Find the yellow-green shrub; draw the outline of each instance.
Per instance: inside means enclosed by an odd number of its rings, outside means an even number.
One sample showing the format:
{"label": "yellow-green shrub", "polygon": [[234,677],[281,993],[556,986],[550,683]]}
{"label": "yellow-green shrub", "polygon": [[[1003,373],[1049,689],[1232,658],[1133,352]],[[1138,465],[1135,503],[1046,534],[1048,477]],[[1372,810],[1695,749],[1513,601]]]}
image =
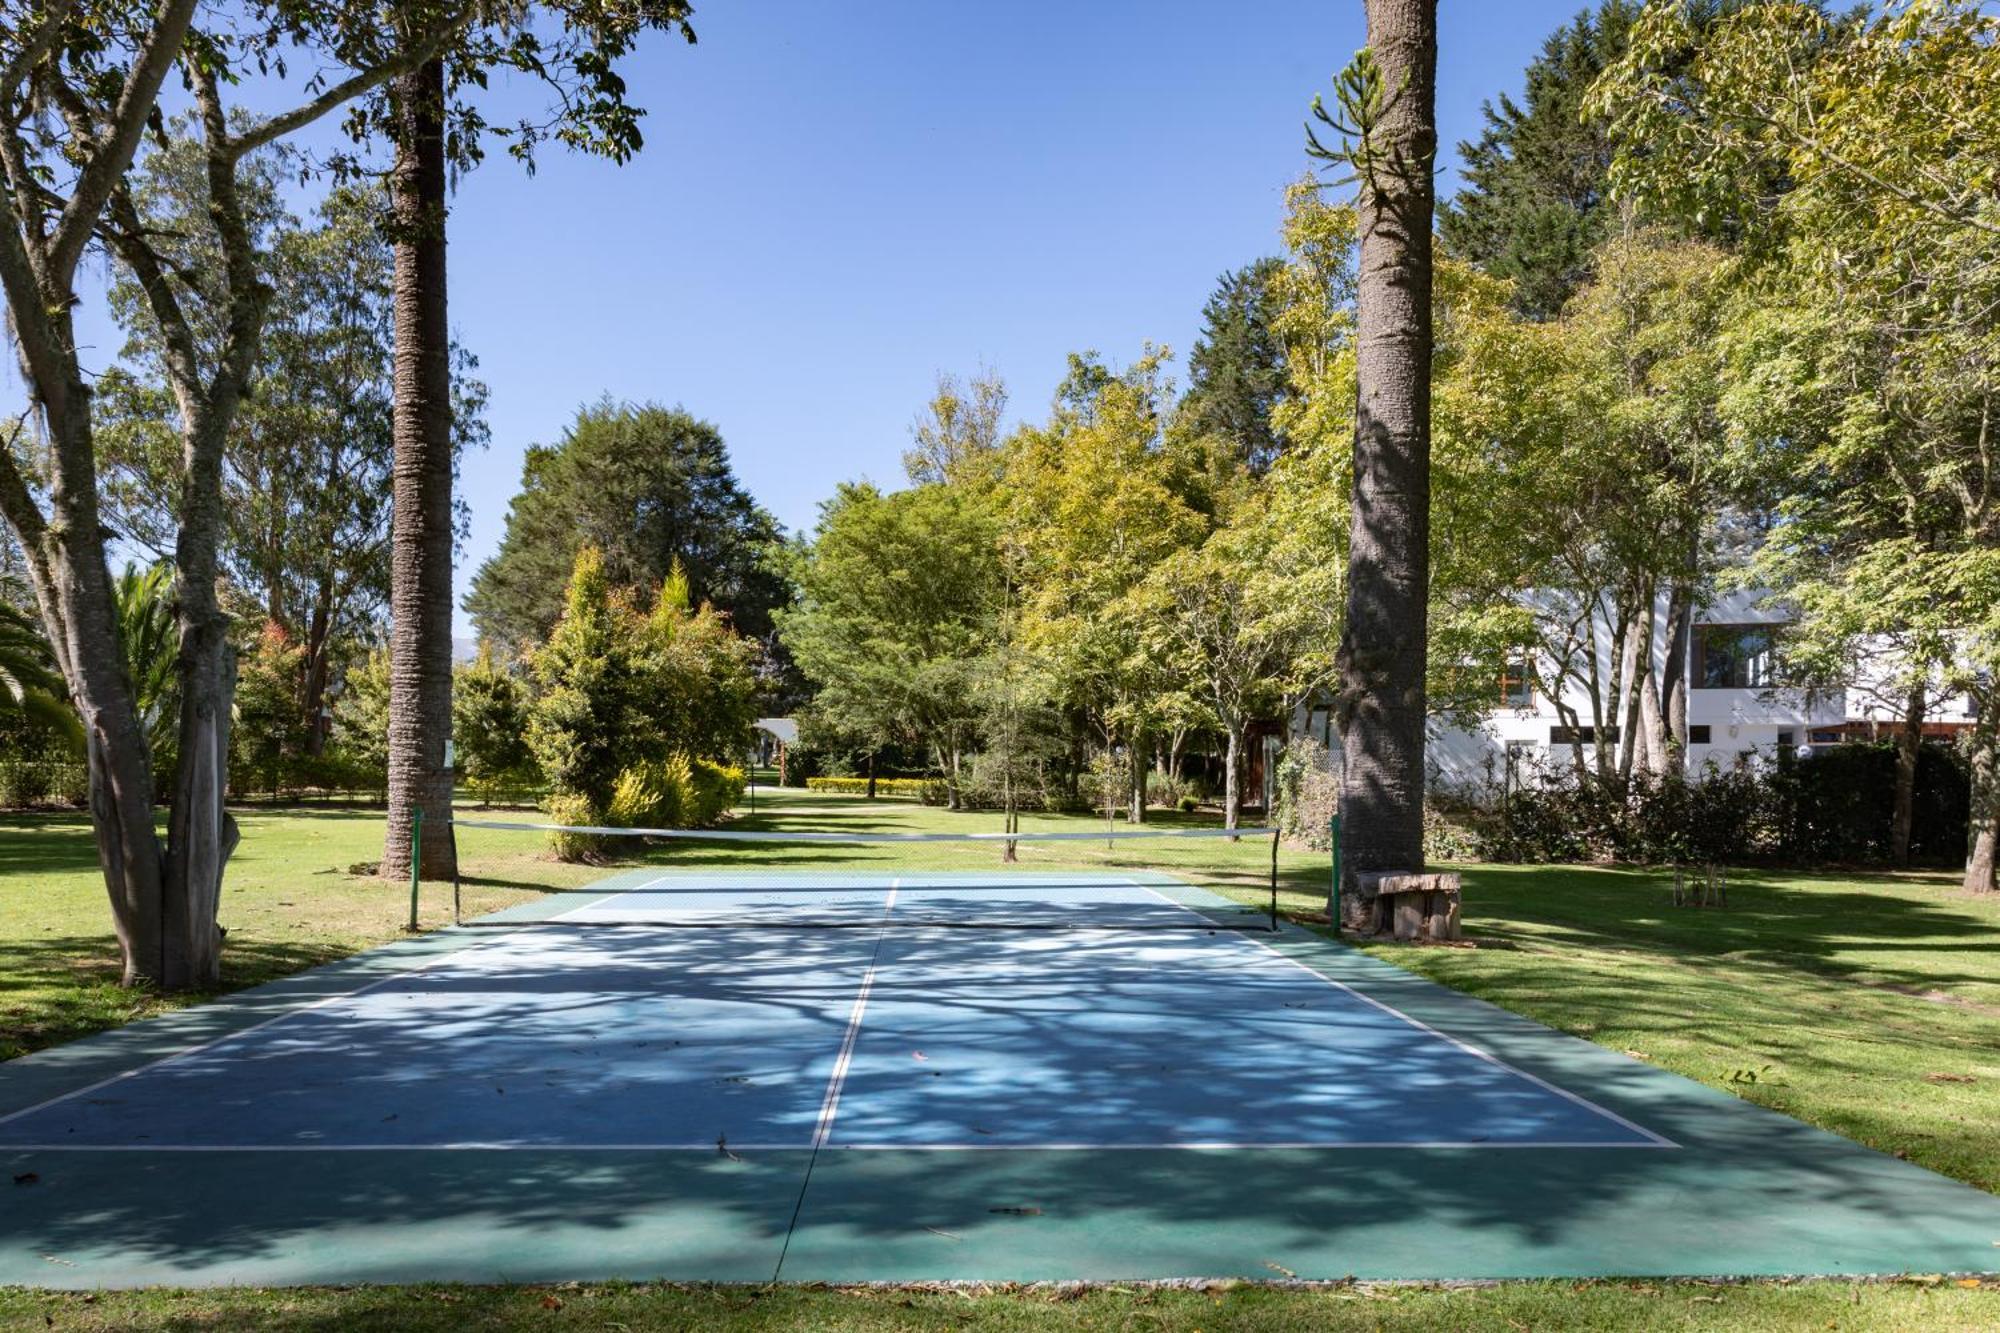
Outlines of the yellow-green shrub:
{"label": "yellow-green shrub", "polygon": [[[869,783],[866,777],[813,777],[806,780],[808,790],[834,794],[867,795]],[[932,779],[878,778],[875,783],[877,796],[922,799]]]}
{"label": "yellow-green shrub", "polygon": [[[553,831],[548,835],[550,849],[558,860],[569,862],[592,862],[602,859],[610,839],[598,835]],[[579,794],[555,794],[546,799],[545,808],[551,822],[561,825],[602,825],[600,813],[586,796]]]}

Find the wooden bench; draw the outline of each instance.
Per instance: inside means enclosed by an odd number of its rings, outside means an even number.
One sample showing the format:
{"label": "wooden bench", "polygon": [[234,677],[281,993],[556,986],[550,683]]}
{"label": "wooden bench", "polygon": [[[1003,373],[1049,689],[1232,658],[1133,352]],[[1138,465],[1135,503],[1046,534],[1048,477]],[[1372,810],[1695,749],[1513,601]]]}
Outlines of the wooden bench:
{"label": "wooden bench", "polygon": [[1355,875],[1353,890],[1341,898],[1341,929],[1355,934],[1390,937],[1399,940],[1455,941],[1462,937],[1461,918],[1462,894],[1460,876],[1454,872],[1375,872]]}

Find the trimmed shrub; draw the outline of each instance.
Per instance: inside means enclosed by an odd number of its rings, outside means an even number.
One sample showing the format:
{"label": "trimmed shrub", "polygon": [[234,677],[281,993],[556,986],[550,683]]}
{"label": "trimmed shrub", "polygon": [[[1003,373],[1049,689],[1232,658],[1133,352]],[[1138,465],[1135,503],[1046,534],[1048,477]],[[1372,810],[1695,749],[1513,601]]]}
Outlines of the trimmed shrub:
{"label": "trimmed shrub", "polygon": [[[927,789],[934,785],[942,794],[943,782],[931,779],[894,778],[877,778],[875,783],[877,796],[925,800]],[[805,780],[807,790],[832,794],[867,795],[869,783],[865,777],[812,777]]]}

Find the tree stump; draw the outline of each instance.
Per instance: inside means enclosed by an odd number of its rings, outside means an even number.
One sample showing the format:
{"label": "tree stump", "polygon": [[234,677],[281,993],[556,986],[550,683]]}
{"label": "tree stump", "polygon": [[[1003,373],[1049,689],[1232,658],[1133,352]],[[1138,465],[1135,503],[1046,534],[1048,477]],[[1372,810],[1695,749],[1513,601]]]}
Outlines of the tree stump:
{"label": "tree stump", "polygon": [[1355,875],[1353,892],[1342,895],[1341,927],[1354,935],[1387,936],[1399,940],[1453,941],[1461,938],[1462,891],[1460,875],[1452,872],[1382,872]]}

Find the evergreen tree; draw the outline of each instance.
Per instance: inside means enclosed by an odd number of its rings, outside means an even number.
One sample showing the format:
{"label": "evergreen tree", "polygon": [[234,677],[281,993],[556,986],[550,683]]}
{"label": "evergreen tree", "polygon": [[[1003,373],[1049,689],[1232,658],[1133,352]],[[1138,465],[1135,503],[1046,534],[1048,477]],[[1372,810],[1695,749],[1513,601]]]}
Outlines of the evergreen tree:
{"label": "evergreen tree", "polygon": [[1282,345],[1272,326],[1278,303],[1271,284],[1283,263],[1269,256],[1239,270],[1224,274],[1203,309],[1204,326],[1189,359],[1190,388],[1183,405],[1184,421],[1198,431],[1231,440],[1252,470],[1262,474],[1283,450],[1284,442],[1271,423],[1271,410],[1283,394],[1286,383]]}
{"label": "evergreen tree", "polygon": [[1484,105],[1485,129],[1477,141],[1458,144],[1466,187],[1440,210],[1440,234],[1448,252],[1516,285],[1516,310],[1532,319],[1550,319],[1588,278],[1590,254],[1609,232],[1617,216],[1607,186],[1613,150],[1604,116],[1584,113],[1583,99],[1601,72],[1623,54],[1639,5],[1633,0],[1602,0],[1595,11],[1585,11],[1547,39],[1539,56],[1528,67],[1521,102],[1506,95]]}
{"label": "evergreen tree", "polygon": [[733,473],[722,437],[714,426],[678,409],[615,403],[607,399],[582,410],[560,444],[529,448],[519,494],[512,500],[501,548],[475,575],[467,602],[482,637],[508,650],[520,650],[546,639],[563,611],[565,590],[579,550],[588,545],[600,551],[605,578],[648,604],[677,562],[685,575],[693,604],[710,603],[750,638],[763,638],[772,630],[771,611],[786,600],[783,582],[764,560],[780,534],[776,521],[743,490]]}

